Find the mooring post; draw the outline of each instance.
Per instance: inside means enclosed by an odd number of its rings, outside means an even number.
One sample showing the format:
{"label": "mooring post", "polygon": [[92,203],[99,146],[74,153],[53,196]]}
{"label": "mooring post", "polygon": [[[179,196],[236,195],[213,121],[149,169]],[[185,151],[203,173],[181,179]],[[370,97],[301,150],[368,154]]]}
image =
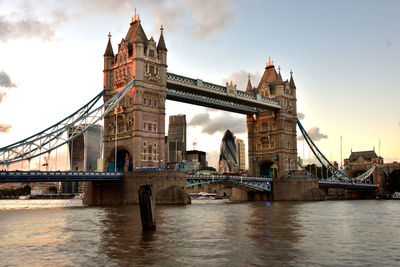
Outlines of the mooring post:
{"label": "mooring post", "polygon": [[152,185],[142,185],[139,189],[139,199],[141,218],[142,226],[142,230],[145,231],[152,231],[156,229],[155,207],[155,205],[152,192]]}

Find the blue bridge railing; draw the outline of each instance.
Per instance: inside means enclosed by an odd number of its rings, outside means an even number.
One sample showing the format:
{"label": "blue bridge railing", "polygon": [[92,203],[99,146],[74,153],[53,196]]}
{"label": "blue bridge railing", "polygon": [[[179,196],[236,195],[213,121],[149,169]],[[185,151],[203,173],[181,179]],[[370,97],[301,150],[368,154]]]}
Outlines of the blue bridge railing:
{"label": "blue bridge railing", "polygon": [[123,172],[108,172],[86,171],[0,171],[0,182],[52,182],[75,181],[121,181],[123,177]]}

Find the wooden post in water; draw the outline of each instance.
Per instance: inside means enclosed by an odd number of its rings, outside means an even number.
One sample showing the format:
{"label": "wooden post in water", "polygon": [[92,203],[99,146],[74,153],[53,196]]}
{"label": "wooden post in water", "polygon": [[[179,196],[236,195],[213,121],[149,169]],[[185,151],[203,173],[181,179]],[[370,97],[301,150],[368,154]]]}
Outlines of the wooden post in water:
{"label": "wooden post in water", "polygon": [[155,209],[155,205],[152,192],[152,185],[142,185],[139,189],[139,199],[141,218],[142,226],[142,230],[145,231],[152,231],[156,229]]}

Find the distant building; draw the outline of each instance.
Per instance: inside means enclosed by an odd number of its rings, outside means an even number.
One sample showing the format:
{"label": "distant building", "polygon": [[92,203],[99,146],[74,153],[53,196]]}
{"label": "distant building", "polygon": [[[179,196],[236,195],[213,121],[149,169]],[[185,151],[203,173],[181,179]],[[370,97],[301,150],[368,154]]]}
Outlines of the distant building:
{"label": "distant building", "polygon": [[239,170],[242,172],[246,170],[245,158],[245,145],[244,141],[238,138],[235,138],[237,151],[238,152]]}
{"label": "distant building", "polygon": [[186,159],[185,154],[186,156],[186,115],[174,115],[169,117],[169,124],[167,142],[166,150],[168,151],[167,155],[166,162],[182,162]]}
{"label": "distant building", "polygon": [[349,158],[344,160],[344,165],[355,164],[383,164],[383,158],[377,155],[374,150],[370,151],[366,151],[352,152]]}
{"label": "distant building", "polygon": [[195,161],[199,162],[199,166],[200,168],[204,168],[207,167],[206,154],[206,152],[202,151],[194,150],[190,150],[192,151],[186,151],[186,160],[189,161]]}
{"label": "distant building", "polygon": [[[93,125],[82,134],[69,143],[69,151],[71,170],[76,171],[85,171],[102,170],[102,166],[97,166],[98,160],[102,155],[102,146],[103,126],[99,125]],[[61,193],[80,193],[82,190],[82,182],[61,182]],[[81,126],[76,126],[70,130],[68,134],[71,135],[75,131],[79,132],[85,127]]]}
{"label": "distant building", "polygon": [[221,143],[219,161],[219,168],[218,172],[221,174],[227,172],[238,172],[239,170],[239,164],[237,148],[235,143],[235,139],[233,135],[230,130],[227,130],[224,135]]}

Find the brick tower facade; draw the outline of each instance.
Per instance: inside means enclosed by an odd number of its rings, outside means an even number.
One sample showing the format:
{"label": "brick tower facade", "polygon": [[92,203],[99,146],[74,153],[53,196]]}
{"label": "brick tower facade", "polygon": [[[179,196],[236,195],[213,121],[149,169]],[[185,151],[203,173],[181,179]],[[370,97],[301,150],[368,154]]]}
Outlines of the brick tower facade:
{"label": "brick tower facade", "polygon": [[135,13],[125,38],[123,38],[118,46],[118,53],[114,55],[110,34],[104,57],[104,87],[105,91],[104,102],[121,90],[134,78],[135,84],[121,101],[113,113],[109,113],[104,119],[104,170],[114,171],[116,157],[116,169],[120,171],[139,167],[159,167],[164,163],[165,115],[167,51],[163,35],[163,27],[157,44],[152,37],[148,40],[141,25],[139,16]]}
{"label": "brick tower facade", "polygon": [[276,73],[274,64],[269,60],[267,64],[263,75],[257,88],[252,88],[251,84],[249,79],[246,91],[261,95],[266,97],[278,99],[282,108],[277,111],[264,111],[252,116],[247,115],[248,140],[249,174],[255,176],[272,176],[275,178],[281,178],[285,176],[289,170],[296,168],[297,156],[296,123],[297,123],[296,94],[296,87],[291,73],[290,81],[287,80],[283,81],[280,72],[280,67]]}

